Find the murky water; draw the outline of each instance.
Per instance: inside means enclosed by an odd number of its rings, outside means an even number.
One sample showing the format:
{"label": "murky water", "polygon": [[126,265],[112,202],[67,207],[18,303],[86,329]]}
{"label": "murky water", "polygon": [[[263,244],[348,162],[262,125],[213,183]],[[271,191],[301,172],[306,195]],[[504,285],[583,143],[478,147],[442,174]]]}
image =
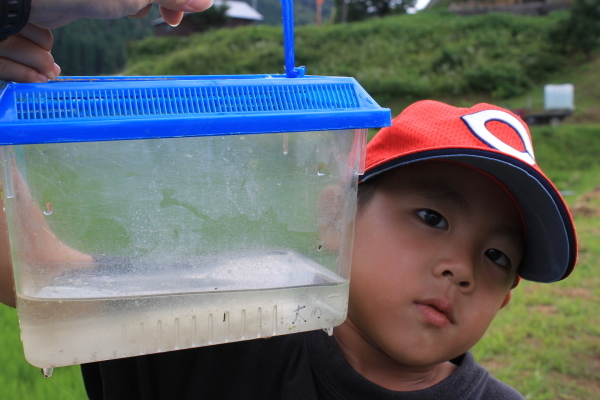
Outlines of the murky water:
{"label": "murky water", "polygon": [[82,279],[82,273],[90,274],[91,270],[75,271],[57,277],[49,285],[34,296],[18,296],[18,306],[26,358],[32,364],[39,367],[54,367],[223,343],[331,327],[343,322],[347,311],[348,285],[346,280],[306,258],[291,252],[280,251],[249,255],[234,260],[225,258],[215,262],[210,269],[189,265],[169,270],[136,270],[135,268],[113,277],[104,276],[100,267],[86,279]]}

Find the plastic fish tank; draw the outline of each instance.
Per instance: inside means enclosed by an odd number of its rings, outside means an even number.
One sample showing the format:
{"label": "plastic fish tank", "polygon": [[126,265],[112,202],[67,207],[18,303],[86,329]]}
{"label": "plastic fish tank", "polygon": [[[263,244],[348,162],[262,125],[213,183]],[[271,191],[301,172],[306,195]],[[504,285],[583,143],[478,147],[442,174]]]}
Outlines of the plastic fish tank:
{"label": "plastic fish tank", "polygon": [[285,74],[236,76],[85,77],[60,78],[46,84],[5,83],[0,94],[0,155],[4,199],[8,222],[20,324],[26,359],[49,372],[54,367],[91,362],[333,327],[343,322],[346,316],[357,179],[362,170],[367,128],[390,125],[390,110],[381,108],[352,77],[304,76],[304,69],[294,67],[291,7],[284,4]]}

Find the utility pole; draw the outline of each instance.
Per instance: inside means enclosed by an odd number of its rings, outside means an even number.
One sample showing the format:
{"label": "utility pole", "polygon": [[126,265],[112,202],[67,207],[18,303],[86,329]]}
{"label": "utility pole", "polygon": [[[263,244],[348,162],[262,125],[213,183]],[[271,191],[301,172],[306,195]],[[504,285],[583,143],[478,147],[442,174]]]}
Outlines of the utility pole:
{"label": "utility pole", "polygon": [[347,22],[348,12],[348,6],[349,0],[342,0],[342,8],[341,21],[342,23],[346,23]]}
{"label": "utility pole", "polygon": [[321,26],[322,24],[322,6],[325,0],[315,0],[316,2],[316,24],[317,26]]}

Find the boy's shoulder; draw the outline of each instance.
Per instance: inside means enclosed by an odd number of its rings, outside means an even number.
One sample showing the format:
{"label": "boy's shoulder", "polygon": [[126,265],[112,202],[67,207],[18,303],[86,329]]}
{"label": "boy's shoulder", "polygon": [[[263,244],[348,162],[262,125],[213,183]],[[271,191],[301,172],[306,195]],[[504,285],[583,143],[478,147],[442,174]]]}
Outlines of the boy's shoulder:
{"label": "boy's shoulder", "polygon": [[437,384],[422,390],[407,392],[397,392],[382,387],[366,379],[353,368],[346,360],[337,346],[334,338],[323,335],[314,334],[306,337],[307,348],[313,363],[313,371],[319,375],[322,383],[332,391],[333,396],[324,398],[364,399],[414,400],[441,399],[488,400],[523,400],[524,398],[520,393],[508,385],[496,379],[482,366],[476,362],[474,357],[469,351],[452,361],[459,366],[452,375]]}
{"label": "boy's shoulder", "polygon": [[473,355],[468,352],[452,361],[460,366],[455,373],[445,380],[434,386],[453,395],[446,398],[461,399],[511,400],[521,400],[525,398],[516,390],[510,386],[492,376],[487,369],[477,363]]}

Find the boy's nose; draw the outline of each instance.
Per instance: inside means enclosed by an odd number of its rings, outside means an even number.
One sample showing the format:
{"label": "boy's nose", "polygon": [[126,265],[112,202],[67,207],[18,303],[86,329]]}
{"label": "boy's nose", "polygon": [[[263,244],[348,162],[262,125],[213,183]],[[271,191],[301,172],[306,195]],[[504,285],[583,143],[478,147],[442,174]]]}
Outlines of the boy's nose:
{"label": "boy's nose", "polygon": [[474,264],[473,260],[465,254],[461,256],[455,254],[451,257],[442,259],[436,266],[434,272],[436,276],[442,279],[447,279],[457,286],[463,292],[468,292],[472,291],[475,285],[474,272]]}
{"label": "boy's nose", "polygon": [[461,289],[465,291],[470,290],[473,286],[473,280],[466,276],[461,276],[457,274],[455,269],[447,269],[442,273],[443,277],[451,280],[458,285]]}

